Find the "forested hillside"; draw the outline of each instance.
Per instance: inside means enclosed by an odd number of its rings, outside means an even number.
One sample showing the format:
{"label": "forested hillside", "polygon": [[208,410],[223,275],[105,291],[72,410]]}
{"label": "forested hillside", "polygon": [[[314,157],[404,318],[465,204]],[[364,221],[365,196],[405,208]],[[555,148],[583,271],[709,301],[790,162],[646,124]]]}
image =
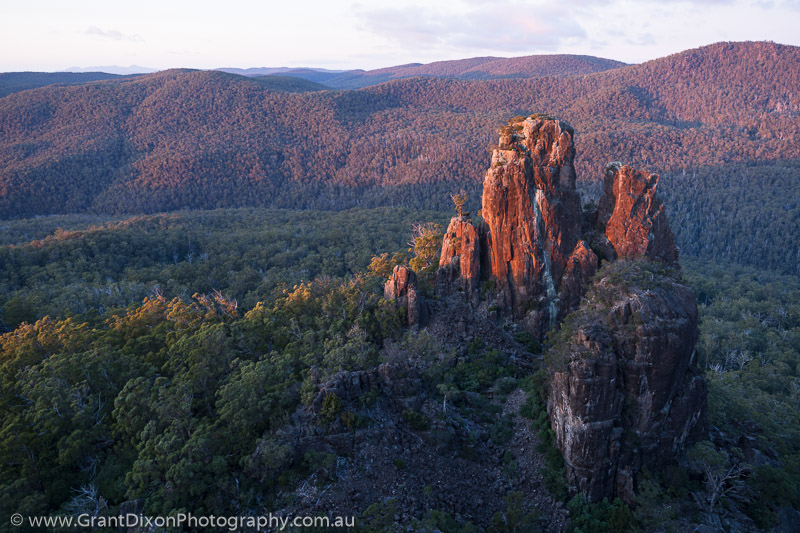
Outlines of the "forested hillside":
{"label": "forested hillside", "polygon": [[[27,323],[0,337],[0,496],[5,505],[0,513],[5,528],[11,510],[24,514],[105,515],[128,512],[159,514],[189,508],[193,513],[248,515],[297,505],[310,489],[314,503],[325,489],[356,503],[359,532],[393,532],[395,500],[343,491],[357,457],[331,451],[324,440],[367,434],[390,462],[386,477],[403,480],[413,454],[402,455],[377,437],[396,424],[415,442],[429,439],[444,456],[456,445],[459,464],[470,473],[484,468],[489,455],[508,483],[531,475],[513,444],[512,427],[541,428],[535,446],[547,460],[540,465],[548,493],[568,509],[572,527],[592,531],[648,531],[666,524],[678,531],[713,511],[728,520],[770,528],[800,506],[800,430],[798,384],[800,341],[800,285],[794,277],[720,263],[683,262],[683,270],[700,303],[699,359],[709,382],[710,435],[718,449],[707,443],[690,454],[715,477],[733,465],[737,475],[715,507],[701,467],[650,472],[643,477],[634,507],[619,502],[587,505],[564,491],[563,464],[547,443],[545,406],[536,399],[537,377],[520,372],[508,354],[477,339],[457,358],[434,335],[404,331],[395,305],[382,299],[382,276],[372,256],[407,252],[412,222],[441,220],[450,214],[389,209],[340,212],[300,212],[239,209],[136,217],[103,221],[94,216],[51,217],[4,223],[1,298],[14,297],[16,304],[0,301],[3,312],[27,312]],[[395,357],[417,357],[429,363],[419,393],[439,409],[442,403],[471,436],[454,445],[450,426],[411,407],[395,408],[391,394],[374,392],[353,403],[333,396],[314,408],[316,384],[341,372],[364,372]],[[539,493],[534,501],[520,501],[521,492],[486,501],[488,527],[478,527],[452,512],[440,483],[420,491],[428,514],[411,518],[417,529],[448,531],[541,531],[551,526],[537,507],[546,495]],[[520,426],[494,403],[519,388],[527,390]],[[404,384],[412,373],[392,376]]]}
{"label": "forested hillside", "polygon": [[262,76],[252,77],[257,81],[265,88],[273,91],[292,92],[308,92],[330,90],[330,87],[324,85],[301,77],[272,75],[267,76]]}
{"label": "forested hillside", "polygon": [[[797,273],[798,179],[796,159],[800,159],[800,49],[771,43],[722,43],[640,64],[582,76],[474,81],[438,78],[403,79],[355,91],[285,92],[321,87],[267,81],[218,72],[172,70],[125,80],[43,88],[0,98],[0,217],[9,218],[58,213],[150,213],[180,209],[254,206],[345,209],[353,207],[396,206],[446,209],[449,193],[463,186],[476,198],[496,128],[509,117],[522,112],[549,111],[575,126],[579,181],[596,182],[608,160],[618,160],[664,174],[662,191],[688,201],[668,202],[681,221],[674,225],[682,252],[710,259],[724,259]],[[754,210],[751,223],[740,216],[742,210]],[[489,61],[469,68],[487,68]]]}
{"label": "forested hillside", "polygon": [[553,54],[517,57],[513,58],[479,57],[460,60],[442,61],[425,64],[410,64],[365,71],[350,71],[327,79],[324,83],[338,89],[356,89],[394,80],[415,77],[451,78],[460,79],[531,78],[554,76],[576,76],[598,72],[620,67],[626,64],[617,61],[589,56]]}
{"label": "forested hillside", "polygon": [[372,256],[404,249],[412,224],[424,221],[444,222],[447,215],[435,212],[385,208],[374,210],[351,210],[339,212],[324,212],[245,209],[188,212],[107,220],[84,216],[63,216],[0,223],[3,241],[0,251],[0,326],[13,328],[23,321],[32,322],[46,315],[60,318],[74,315],[97,316],[109,310],[123,308],[157,292],[173,297],[220,290],[248,309],[277,290],[304,280],[308,281],[324,275],[343,278],[364,270]]}
{"label": "forested hillside", "polygon": [[13,93],[25,90],[42,87],[55,84],[70,85],[87,83],[94,81],[116,79],[126,77],[121,75],[113,74],[102,72],[83,72],[79,73],[69,72],[11,72],[7,73],[0,73],[0,98]]}

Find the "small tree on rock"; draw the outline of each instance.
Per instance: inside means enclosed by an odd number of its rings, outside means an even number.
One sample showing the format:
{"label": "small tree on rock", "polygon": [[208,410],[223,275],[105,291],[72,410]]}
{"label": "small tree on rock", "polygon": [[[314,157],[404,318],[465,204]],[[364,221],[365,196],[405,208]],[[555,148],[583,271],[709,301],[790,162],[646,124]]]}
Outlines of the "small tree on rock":
{"label": "small tree on rock", "polygon": [[412,238],[409,244],[410,248],[409,250],[414,256],[409,263],[411,267],[417,274],[429,272],[434,272],[438,264],[440,251],[442,246],[443,234],[441,226],[438,224],[428,222],[415,224],[412,229]]}
{"label": "small tree on rock", "polygon": [[457,193],[451,194],[451,198],[454,202],[456,211],[459,217],[469,218],[470,212],[464,211],[464,207],[467,201],[468,196],[466,191],[462,189]]}

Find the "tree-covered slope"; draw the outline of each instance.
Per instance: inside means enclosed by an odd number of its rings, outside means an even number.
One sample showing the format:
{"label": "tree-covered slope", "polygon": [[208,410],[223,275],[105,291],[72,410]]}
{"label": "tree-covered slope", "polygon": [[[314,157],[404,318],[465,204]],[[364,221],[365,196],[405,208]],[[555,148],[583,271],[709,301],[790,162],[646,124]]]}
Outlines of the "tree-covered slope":
{"label": "tree-covered slope", "polygon": [[[274,91],[246,77],[222,73],[172,70],[127,80],[66,87],[48,87],[7,96],[0,103],[0,217],[73,212],[141,213],[176,209],[268,205],[288,207],[325,206],[336,208],[391,203],[419,206],[418,193],[445,183],[478,184],[485,168],[485,150],[502,120],[520,112],[546,110],[576,127],[579,178],[595,180],[609,159],[663,171],[714,166],[734,161],[781,160],[800,157],[798,138],[800,104],[792,89],[800,84],[799,49],[767,43],[716,44],[651,62],[576,78],[473,81],[425,78],[405,79],[356,91],[296,93]],[[393,189],[387,195],[385,187],[411,188],[409,195]]]}
{"label": "tree-covered slope", "polygon": [[122,78],[125,76],[103,72],[82,72],[78,73],[72,72],[9,72],[7,73],[0,73],[0,98],[16,92],[57,84],[68,85],[81,84],[96,81]]}
{"label": "tree-covered slope", "polygon": [[[800,156],[800,101],[794,87],[800,86],[800,49],[771,43],[721,43],[645,63],[580,77],[476,81],[426,78],[403,79],[356,91],[285,92],[271,82],[218,72],[174,70],[129,79],[70,86],[52,86],[0,98],[0,218],[60,213],[150,213],[180,209],[254,206],[339,209],[382,206],[447,209],[448,193],[464,186],[476,200],[488,156],[486,152],[498,126],[518,112],[547,110],[575,126],[578,179],[590,183],[600,178],[606,162],[617,160],[664,174],[662,189],[680,200],[668,204],[679,214],[678,239],[684,253],[714,259],[722,258],[795,273],[797,246],[797,160]],[[738,215],[742,209],[752,213],[753,224]]]}
{"label": "tree-covered slope", "polygon": [[[405,252],[411,221],[437,220],[437,214],[390,210],[315,213],[241,210],[136,217],[104,222],[85,216],[4,222],[3,294],[32,295],[30,322],[0,336],[0,484],[2,528],[8,527],[10,514],[116,516],[130,511],[153,516],[187,510],[195,515],[252,516],[283,508],[322,515],[333,509],[357,516],[358,532],[389,532],[398,521],[417,530],[464,531],[546,531],[566,525],[608,531],[692,530],[712,514],[728,525],[768,529],[800,508],[800,432],[798,382],[800,343],[800,285],[795,277],[719,263],[683,262],[684,276],[698,297],[700,316],[698,359],[709,381],[710,440],[693,449],[684,468],[673,467],[641,477],[633,508],[619,501],[588,505],[566,493],[561,456],[553,447],[541,394],[541,378],[529,367],[542,347],[523,335],[511,346],[479,335],[463,346],[448,345],[448,334],[404,332],[395,305],[382,299],[382,278],[363,273],[373,254]],[[717,474],[733,471],[725,498],[708,510]],[[125,283],[138,283],[149,294],[126,292]]]}

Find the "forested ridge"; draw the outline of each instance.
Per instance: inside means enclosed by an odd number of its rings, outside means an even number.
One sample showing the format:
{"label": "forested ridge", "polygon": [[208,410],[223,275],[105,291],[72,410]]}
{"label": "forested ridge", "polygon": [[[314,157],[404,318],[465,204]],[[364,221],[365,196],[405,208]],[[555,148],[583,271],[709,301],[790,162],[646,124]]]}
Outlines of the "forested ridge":
{"label": "forested ridge", "polygon": [[[0,495],[4,528],[12,511],[25,515],[139,512],[155,514],[189,510],[197,514],[256,514],[293,505],[297,487],[318,485],[320,491],[343,478],[348,459],[320,445],[308,451],[292,436],[298,424],[308,424],[318,436],[379,428],[393,399],[374,393],[355,406],[332,398],[307,421],[295,417],[313,401],[316,380],[329,378],[342,370],[357,372],[390,360],[398,349],[403,357],[453,357],[431,367],[424,379],[426,395],[467,417],[461,421],[473,428],[487,423],[487,440],[498,447],[510,439],[509,419],[487,401],[520,386],[534,396],[536,379],[516,371],[508,355],[476,340],[462,357],[447,356],[432,335],[405,331],[395,305],[382,299],[382,254],[410,257],[411,227],[417,221],[444,221],[450,214],[384,209],[337,212],[236,209],[103,219],[90,214],[4,222],[0,295],[3,321],[14,330],[0,336]],[[800,506],[800,430],[798,384],[800,341],[800,288],[797,278],[730,264],[683,261],[684,274],[697,296],[700,309],[699,361],[709,381],[710,419],[715,442],[731,442],[727,447],[693,450],[713,468],[727,468],[731,460],[742,469],[716,511],[726,520],[748,520],[764,529],[780,522],[782,509]],[[643,476],[635,506],[600,504],[589,506],[567,496],[556,459],[545,467],[549,492],[568,503],[573,531],[648,531],[667,522],[676,527],[702,519],[709,490],[701,470],[673,468]],[[512,492],[488,529],[479,528],[437,507],[438,488],[431,486],[430,513],[416,525],[446,531],[509,531],[508,520],[527,531],[546,530],[547,525],[530,502],[516,501]],[[394,532],[391,498],[358,511],[359,531]],[[401,416],[410,429],[423,435],[438,422],[408,407]],[[462,450],[465,465],[479,461],[484,444],[477,440]],[[527,417],[547,420],[543,405],[531,398],[523,407]],[[503,455],[503,468],[510,477],[521,475],[513,452]],[[398,472],[407,467],[399,455],[394,464]]]}
{"label": "forested ridge", "polygon": [[517,57],[513,58],[479,57],[459,60],[441,61],[425,64],[410,64],[365,71],[351,71],[330,77],[323,82],[327,85],[339,89],[355,89],[393,80],[414,77],[440,77],[464,79],[526,78],[553,76],[575,76],[608,70],[626,65],[621,62],[592,56],[553,54]]}
{"label": "forested ridge", "polygon": [[2,223],[3,245],[0,251],[0,326],[16,327],[22,321],[33,322],[46,315],[60,318],[77,315],[98,316],[113,309],[122,309],[158,292],[172,296],[188,297],[197,292],[210,293],[219,289],[249,310],[261,299],[298,282],[312,280],[324,275],[342,279],[364,270],[373,255],[403,249],[411,225],[423,221],[445,222],[445,214],[404,209],[349,210],[340,212],[289,211],[242,208],[201,212],[187,212],[106,220],[90,216],[59,216]]}
{"label": "forested ridge", "polygon": [[[463,185],[475,192],[485,169],[486,149],[494,140],[496,128],[512,115],[543,110],[575,126],[579,180],[596,181],[609,159],[666,172],[687,169],[700,171],[732,162],[781,161],[799,158],[800,98],[800,51],[795,47],[762,43],[721,43],[644,63],[582,76],[472,81],[447,78],[407,78],[355,91],[281,92],[246,77],[218,72],[171,70],[126,80],[44,88],[7,95],[0,104],[0,218],[60,213],[148,213],[178,209],[251,206],[344,208],[389,205],[443,208],[444,191]],[[745,165],[725,179],[751,180]]]}
{"label": "forested ridge", "polygon": [[81,84],[94,81],[125,78],[127,76],[102,72],[9,72],[5,73],[0,73],[0,98],[16,92],[57,84],[66,84],[70,85]]}

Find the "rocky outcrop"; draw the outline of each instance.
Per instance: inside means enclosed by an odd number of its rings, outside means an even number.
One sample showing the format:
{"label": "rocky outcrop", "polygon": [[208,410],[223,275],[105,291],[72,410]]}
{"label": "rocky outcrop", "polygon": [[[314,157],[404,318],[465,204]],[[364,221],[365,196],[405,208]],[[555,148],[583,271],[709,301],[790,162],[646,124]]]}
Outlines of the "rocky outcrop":
{"label": "rocky outcrop", "polygon": [[445,294],[455,289],[463,292],[469,296],[473,295],[479,290],[482,272],[487,270],[481,265],[486,262],[485,258],[488,247],[486,239],[486,231],[484,226],[476,226],[468,219],[464,217],[455,217],[451,220],[443,239],[443,243],[437,275],[437,293]]}
{"label": "rocky outcrop", "polygon": [[654,471],[673,460],[705,427],[705,382],[693,365],[697,335],[697,309],[694,294],[671,274],[646,263],[621,262],[604,269],[604,278],[589,291],[588,297],[560,332],[561,342],[552,348],[551,360],[555,361],[548,405],[548,411],[558,446],[564,455],[570,485],[592,501],[620,497],[630,502],[633,495],[635,475],[645,466]]}
{"label": "rocky outcrop", "polygon": [[616,257],[629,259],[643,257],[668,263],[677,263],[678,253],[662,202],[655,191],[660,177],[619,163],[612,163],[607,166],[604,181],[604,189],[598,205],[597,220],[598,228],[610,244]]}
{"label": "rocky outcrop", "polygon": [[437,283],[443,292],[454,286],[470,294],[475,291],[481,278],[494,280],[496,289],[496,308],[527,319],[530,331],[540,337],[579,302],[584,286],[597,267],[597,258],[581,237],[581,214],[579,196],[575,188],[573,130],[568,124],[555,119],[534,116],[514,120],[501,130],[499,148],[493,151],[491,167],[485,176],[482,200],[485,226],[476,227],[458,216],[452,220],[444,240]]}
{"label": "rocky outcrop", "polygon": [[[472,296],[483,278],[496,281],[497,299],[495,307],[526,319],[531,332],[539,336],[562,320],[579,302],[585,287],[598,267],[598,258],[582,235],[582,213],[575,185],[573,130],[568,124],[552,118],[534,116],[513,120],[501,130],[498,148],[493,151],[491,167],[485,176],[482,199],[484,224],[476,226],[464,217],[453,217],[444,238],[437,280],[437,291],[443,295],[455,288]],[[592,223],[593,245],[606,259],[643,257],[677,265],[677,251],[661,200],[655,192],[659,177],[615,162],[607,166],[603,193]]]}
{"label": "rocky outcrop", "polygon": [[[490,254],[491,275],[497,282],[501,307],[512,309],[518,317],[532,309],[537,310],[535,324],[541,329],[552,327],[568,310],[562,303],[562,292],[567,284],[572,289],[581,284],[565,278],[568,266],[578,260],[585,263],[569,269],[571,274],[588,271],[596,261],[587,245],[580,245],[581,214],[579,196],[575,188],[573,129],[565,123],[554,119],[530,117],[512,124],[501,132],[500,147],[493,153],[491,166],[484,181],[482,212],[491,236]],[[574,302],[574,294],[568,298]]]}
{"label": "rocky outcrop", "polygon": [[[705,427],[705,383],[692,365],[697,337],[697,309],[693,293],[680,282],[677,261],[678,255],[661,200],[656,193],[659,177],[615,162],[607,167],[603,194],[596,211],[584,217],[575,185],[573,129],[559,120],[535,116],[513,120],[501,130],[500,142],[484,181],[482,215],[486,225],[476,226],[464,218],[453,218],[444,238],[436,289],[443,296],[456,289],[474,298],[481,278],[494,281],[496,293],[483,296],[495,300],[486,309],[520,318],[528,331],[541,339],[546,331],[561,327],[556,345],[550,348],[546,359],[554,361],[548,410],[558,446],[565,458],[570,485],[593,502],[618,496],[631,502],[636,475],[644,466],[654,470],[672,461]],[[594,281],[600,262],[593,248],[606,260],[601,281]]]}
{"label": "rocky outcrop", "polygon": [[[317,384],[317,391],[311,403],[311,408],[314,413],[320,413],[325,397],[330,394],[335,394],[338,399],[345,404],[355,403],[365,394],[371,391],[379,391],[389,397],[395,399],[408,397],[418,394],[422,388],[422,380],[415,369],[407,364],[394,364],[384,363],[374,368],[360,371],[342,371],[332,375],[325,381]],[[314,377],[315,369],[312,369],[312,381]]]}
{"label": "rocky outcrop", "polygon": [[563,278],[560,287],[560,296],[562,313],[575,309],[578,305],[592,277],[596,272],[598,268],[598,259],[585,241],[581,240],[576,246],[572,254],[567,261]]}
{"label": "rocky outcrop", "polygon": [[423,325],[427,322],[428,312],[422,296],[417,289],[417,280],[416,275],[413,270],[405,266],[398,265],[394,267],[391,278],[387,280],[384,286],[384,297],[390,300],[394,300],[398,306],[406,310],[407,324],[411,326]]}

